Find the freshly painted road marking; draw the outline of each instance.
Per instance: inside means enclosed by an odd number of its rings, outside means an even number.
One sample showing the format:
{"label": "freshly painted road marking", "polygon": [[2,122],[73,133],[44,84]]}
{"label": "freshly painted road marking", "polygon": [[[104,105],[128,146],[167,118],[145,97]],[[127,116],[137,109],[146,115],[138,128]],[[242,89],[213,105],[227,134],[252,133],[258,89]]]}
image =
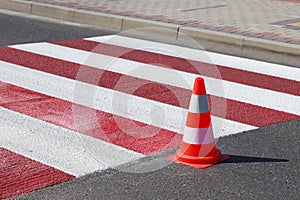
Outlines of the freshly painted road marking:
{"label": "freshly painted road marking", "polygon": [[[165,129],[179,133],[182,133],[187,113],[187,109],[162,103],[144,98],[120,92],[114,90],[96,86],[78,81],[57,76],[39,71],[0,61],[1,68],[0,71],[0,79],[5,82],[32,90],[41,93],[68,101],[100,110],[144,123],[153,125]],[[228,120],[218,120],[219,123],[214,123],[219,136],[240,132],[256,128],[257,127]],[[165,118],[160,117],[161,112],[149,114],[154,108],[161,108]],[[234,128],[231,131],[221,127],[229,123],[228,127]],[[90,94],[82,93],[80,95],[80,91],[90,91]],[[154,120],[152,119],[162,119],[162,121]],[[235,126],[230,125],[232,122]],[[224,131],[220,132],[223,128]]]}
{"label": "freshly painted road marking", "polygon": [[3,123],[0,127],[1,135],[0,146],[17,153],[49,166],[50,166],[77,177],[99,170],[105,169],[125,163],[135,159],[143,157],[143,155],[101,140],[96,139],[84,135],[37,119],[0,107],[0,118]]}
{"label": "freshly painted road marking", "polygon": [[202,62],[218,65],[224,66],[241,70],[263,74],[287,79],[294,80],[299,82],[300,73],[299,69],[287,66],[271,63],[233,56],[193,49],[172,45],[155,42],[132,38],[115,35],[98,37],[88,38],[85,39],[91,41],[102,42],[108,44],[130,48],[135,49],[140,49],[156,53],[161,53],[172,56],[178,56],[178,57],[190,60],[198,60]]}
{"label": "freshly painted road marking", "polygon": [[270,90],[292,94],[296,95],[300,95],[300,92],[296,89],[300,87],[299,82],[278,77],[237,69],[219,65],[215,65],[199,61],[197,61],[206,55],[202,56],[198,54],[200,58],[197,60],[189,60],[175,56],[167,55],[160,53],[154,53],[146,51],[127,48],[119,46],[89,41],[78,40],[73,42],[67,41],[57,42],[53,43],[56,44],[87,51],[106,55],[142,63],[147,64],[152,64],[190,73],[198,74],[212,78],[221,79],[225,81],[229,81]]}
{"label": "freshly painted road marking", "polygon": [[171,148],[177,147],[179,140],[171,146],[169,145],[178,137],[182,137],[174,132],[173,132],[145,124],[139,123],[130,119],[111,114],[103,111],[76,104],[75,103],[52,97],[13,85],[1,82],[0,83],[1,100],[0,105],[6,108],[55,125],[98,139],[123,147],[130,150],[144,154],[150,154],[165,149],[168,145]]}
{"label": "freshly painted road marking", "polygon": [[0,175],[0,199],[5,199],[10,197],[32,191],[33,190],[40,189],[49,186],[67,181],[75,177],[60,171],[56,169],[40,163],[8,150],[4,148],[0,147],[0,158],[1,162]]}
{"label": "freshly painted road marking", "polygon": [[157,152],[176,147],[180,144],[187,114],[191,91],[195,77],[204,77],[206,84],[215,137],[233,134],[284,121],[300,118],[300,70],[295,68],[187,48],[118,36],[105,36],[79,40],[17,45],[0,48],[0,120],[6,122],[0,125],[1,133],[0,146],[15,153],[56,169],[72,176],[79,176],[118,165]]}
{"label": "freshly painted road marking", "polygon": [[[159,75],[160,81],[172,81],[169,85],[174,85],[176,83],[170,74],[176,75],[182,78],[185,83],[184,87],[189,90],[193,82],[189,81],[194,79],[190,77],[184,78],[191,74],[195,74],[216,79],[221,79],[225,81],[238,83],[261,88],[296,95],[300,95],[300,91],[296,89],[300,87],[300,82],[292,80],[260,74],[256,73],[227,67],[210,65],[200,62],[174,57],[167,56],[163,54],[149,54],[149,52],[143,51],[138,52],[133,49],[127,49],[119,50],[123,47],[115,46],[104,46],[105,44],[94,43],[90,44],[88,41],[81,40],[77,41],[56,42],[56,44],[68,46],[72,48],[66,48],[63,46],[56,46],[46,43],[38,44],[13,46],[13,48],[28,51],[42,55],[90,66],[134,76],[147,76],[147,75],[151,77],[155,74],[159,74],[163,72],[170,75],[168,76]],[[142,77],[148,80],[149,80],[149,77]],[[183,83],[177,83],[179,87]],[[71,56],[63,56],[65,55],[73,55]],[[140,72],[142,68],[144,72]],[[84,50],[83,52],[79,50]]]}
{"label": "freshly painted road marking", "polygon": [[[62,95],[62,98],[71,101],[73,96],[73,91],[82,87],[90,88],[89,90],[84,89],[94,94],[95,89],[90,85],[84,84],[78,81],[76,82],[74,81],[70,83],[69,79],[65,80],[59,76],[55,76],[40,72],[36,70],[30,70],[26,68],[8,63],[3,63],[2,74],[4,81],[31,89],[41,92],[45,91],[45,89],[50,90],[49,95],[57,96],[59,99]],[[77,74],[77,71],[73,72],[76,67],[79,68],[79,66],[72,63],[67,63],[60,61],[54,60],[53,63],[55,64],[47,64],[47,66],[51,68],[48,70],[54,70],[60,73],[59,75],[66,76],[74,79]],[[268,113],[273,113],[277,115],[287,115],[287,114],[261,108],[253,106],[250,104],[245,104],[231,101],[227,100],[228,106],[237,107],[237,106],[251,108],[260,112],[257,112],[265,115]],[[262,122],[260,121],[252,120],[250,111],[245,111],[244,114],[249,115],[242,119],[249,119],[249,121],[243,121],[251,125],[258,126],[252,123],[255,122]],[[35,69],[42,69],[44,65],[43,63],[49,59],[47,58],[44,62],[37,57],[33,57],[39,64],[35,64]],[[104,101],[99,109],[104,109],[108,106],[109,109],[112,101]],[[240,116],[240,113],[235,112],[227,116],[232,120],[238,121],[238,119],[233,117],[236,115]],[[115,91],[117,88],[113,88],[112,92],[115,98],[119,93]],[[179,95],[180,94],[185,93],[185,96],[189,96],[189,90],[187,91],[180,91]],[[64,69],[68,72],[73,74],[72,77],[68,76],[64,74]],[[177,125],[177,129],[172,129],[172,131],[180,132],[178,128],[183,126]],[[49,89],[48,85],[51,85],[51,83],[61,83],[58,85],[53,85]],[[19,53],[18,58],[22,60],[24,58]],[[185,108],[187,108],[188,102],[189,101],[185,101]],[[71,65],[71,69],[66,69],[67,65]],[[128,95],[126,99],[131,98],[133,97],[129,96]],[[178,118],[179,121],[182,122],[182,118]],[[273,123],[270,120],[267,124]],[[26,58],[24,59],[26,63],[22,64],[27,64]],[[67,84],[63,83],[65,81],[69,82]],[[141,120],[137,118],[133,118],[131,119]],[[81,104],[83,102],[75,102]],[[142,122],[148,123],[146,120]],[[125,92],[122,89],[121,92]],[[232,94],[238,94],[237,92]],[[94,106],[91,103],[90,106]],[[171,127],[175,127],[172,124]],[[106,110],[108,112],[112,111]],[[127,112],[125,110],[125,115]],[[142,83],[143,85],[146,83]],[[294,116],[290,116],[293,118]],[[15,82],[20,81],[17,83]],[[165,128],[169,127],[162,127]],[[222,117],[222,116],[216,115]]]}
{"label": "freshly painted road marking", "polygon": [[[237,101],[272,109],[297,115],[300,115],[300,96],[283,93],[251,86],[203,76],[207,84],[207,93],[218,96]],[[91,61],[94,63],[86,63],[84,62],[76,64],[82,65],[86,65],[107,70],[115,69],[114,72],[126,74],[129,67],[130,69],[130,76],[146,79],[148,78],[154,81],[179,87],[185,87],[185,89],[191,88],[193,80],[199,75],[170,69],[151,65],[147,65],[135,62],[120,59],[114,63],[114,58],[107,58],[107,56],[96,54],[92,56]],[[37,45],[40,47],[35,47],[32,49],[39,49],[48,51],[47,45],[43,48],[44,45]],[[27,48],[27,46],[18,46],[14,48],[25,50],[32,50]],[[64,51],[59,52],[59,58],[63,59],[64,52],[68,52],[65,48]],[[184,79],[180,83],[184,83],[178,86],[178,77]],[[21,57],[24,52],[17,52],[16,56]],[[169,82],[165,82],[164,77],[171,77]],[[73,76],[77,75],[78,71],[72,72]],[[74,55],[71,51],[66,55]],[[37,53],[45,56],[42,51]],[[14,58],[8,61],[10,62],[14,62]],[[43,66],[37,67],[40,71]],[[101,76],[102,71],[97,74]],[[13,55],[13,50],[9,52]],[[158,74],[158,78],[155,78],[156,74]],[[76,62],[75,58],[72,62]],[[104,61],[104,65],[102,65],[102,61]],[[142,68],[144,72],[140,72]],[[73,51],[73,48],[68,50]],[[126,71],[121,71],[126,68]],[[134,73],[136,69],[137,74]],[[110,66],[109,63],[113,63]],[[64,66],[60,67],[64,69]],[[60,72],[62,76],[64,74]],[[152,73],[154,72],[160,72],[158,73]],[[27,59],[31,56],[30,54]],[[79,55],[75,57],[79,57]],[[222,90],[224,90],[224,94]]]}

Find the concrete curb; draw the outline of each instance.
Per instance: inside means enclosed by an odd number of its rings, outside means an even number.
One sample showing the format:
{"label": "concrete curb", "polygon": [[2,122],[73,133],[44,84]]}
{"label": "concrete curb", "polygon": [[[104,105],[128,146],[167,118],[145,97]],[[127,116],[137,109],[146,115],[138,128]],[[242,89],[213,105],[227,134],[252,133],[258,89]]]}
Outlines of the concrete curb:
{"label": "concrete curb", "polygon": [[[174,33],[168,34],[169,39],[167,41],[164,39],[159,42],[166,42],[176,40],[180,37],[180,34],[191,37],[201,44],[206,50],[230,54],[243,57],[251,58],[299,67],[300,45],[286,43],[250,37],[209,30],[204,29],[173,24],[125,16],[114,15],[82,10],[78,10],[60,6],[20,0],[1,0],[0,5],[0,9],[15,11],[34,15],[46,17],[78,23],[92,25],[104,28],[117,30],[118,31],[124,31],[134,29],[150,27],[166,28],[170,30]],[[137,37],[144,39],[148,39],[146,33],[140,33]],[[226,48],[217,47],[223,44]],[[154,38],[149,38],[152,40],[157,40]],[[285,58],[281,58],[283,54]]]}

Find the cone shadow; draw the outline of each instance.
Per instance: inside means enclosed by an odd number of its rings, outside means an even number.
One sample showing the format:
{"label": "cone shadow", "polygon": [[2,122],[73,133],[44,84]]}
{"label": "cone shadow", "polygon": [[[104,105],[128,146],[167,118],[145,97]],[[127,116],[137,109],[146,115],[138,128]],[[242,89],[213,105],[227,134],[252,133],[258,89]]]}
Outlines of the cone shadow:
{"label": "cone shadow", "polygon": [[228,160],[223,161],[223,163],[256,163],[279,162],[287,162],[290,160],[284,159],[273,158],[257,157],[242,156],[232,155],[227,155],[231,158]]}

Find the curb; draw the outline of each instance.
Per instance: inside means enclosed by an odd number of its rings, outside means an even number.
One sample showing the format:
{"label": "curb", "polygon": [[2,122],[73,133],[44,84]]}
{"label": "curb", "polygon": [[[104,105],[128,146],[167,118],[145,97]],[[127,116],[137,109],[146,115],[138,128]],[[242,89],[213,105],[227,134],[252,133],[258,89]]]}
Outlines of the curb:
{"label": "curb", "polygon": [[45,17],[72,22],[90,25],[120,31],[125,31],[134,29],[152,27],[169,29],[168,33],[163,35],[161,39],[147,37],[147,31],[142,31],[137,35],[126,35],[128,36],[137,37],[143,39],[147,39],[167,43],[174,43],[174,41],[178,40],[182,34],[186,36],[191,37],[201,44],[205,50],[228,54],[271,62],[299,67],[300,57],[300,45],[286,43],[238,35],[215,31],[212,31],[199,28],[156,21],[136,18],[133,17],[107,14],[82,10],[78,10],[65,7],[41,3],[21,0],[1,0],[0,5],[0,9],[8,10]]}

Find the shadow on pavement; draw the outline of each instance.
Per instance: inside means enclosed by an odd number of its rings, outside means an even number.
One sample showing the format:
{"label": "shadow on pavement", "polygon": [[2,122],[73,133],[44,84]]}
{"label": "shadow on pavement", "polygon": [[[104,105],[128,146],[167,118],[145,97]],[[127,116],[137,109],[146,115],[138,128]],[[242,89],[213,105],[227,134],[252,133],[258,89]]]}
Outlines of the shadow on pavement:
{"label": "shadow on pavement", "polygon": [[287,162],[290,160],[284,159],[271,158],[257,157],[242,156],[232,155],[227,155],[231,158],[230,159],[223,162],[224,163],[253,163],[274,162]]}

